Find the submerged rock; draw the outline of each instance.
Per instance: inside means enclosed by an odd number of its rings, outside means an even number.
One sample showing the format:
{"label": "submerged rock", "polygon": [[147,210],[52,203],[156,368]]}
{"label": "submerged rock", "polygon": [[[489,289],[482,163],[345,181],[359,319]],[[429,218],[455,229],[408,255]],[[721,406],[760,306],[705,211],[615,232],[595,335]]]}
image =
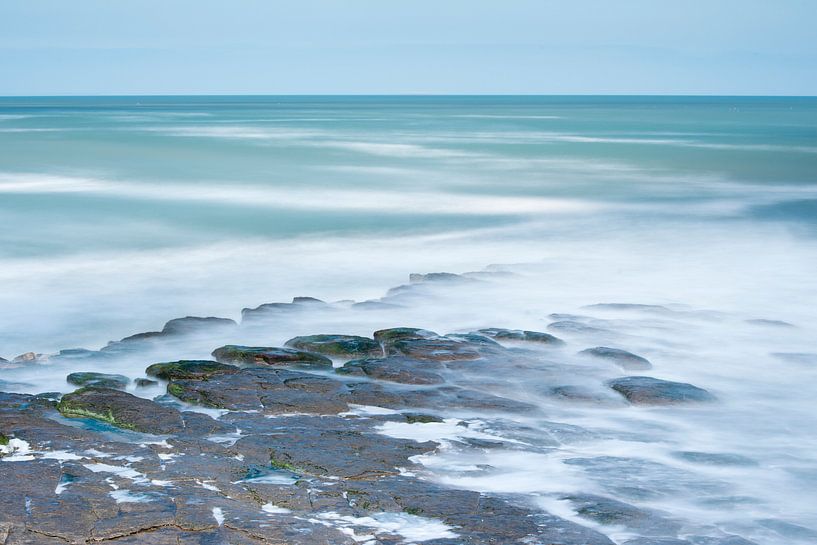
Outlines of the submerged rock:
{"label": "submerged rock", "polygon": [[230,319],[214,317],[200,317],[188,316],[171,320],[166,323],[161,331],[152,331],[134,334],[117,341],[112,341],[102,348],[101,352],[126,352],[140,349],[152,342],[198,333],[210,330],[237,327],[237,323]]}
{"label": "submerged rock", "polygon": [[728,453],[711,453],[695,451],[678,451],[671,454],[675,457],[690,462],[708,465],[725,466],[756,466],[757,462],[747,457],[741,455]]}
{"label": "submerged rock", "polygon": [[556,346],[564,344],[564,341],[550,334],[542,332],[523,330],[514,330],[499,328],[488,328],[484,329],[480,329],[479,333],[483,334],[500,341],[511,342],[526,342],[537,343]]}
{"label": "submerged rock", "polygon": [[278,302],[270,303],[266,303],[254,308],[245,308],[241,310],[242,322],[249,322],[255,320],[268,318],[282,312],[286,313],[291,312],[298,312],[306,310],[325,308],[330,308],[330,305],[323,301],[312,297],[294,297],[291,303],[282,303]]}
{"label": "submerged rock", "polygon": [[566,496],[562,498],[571,502],[578,515],[604,525],[617,525],[642,534],[654,536],[675,536],[681,527],[679,522],[667,518],[665,514],[658,511],[643,509],[614,499],[595,495],[581,494]]}
{"label": "submerged rock", "polygon": [[792,328],[797,327],[793,324],[785,321],[780,320],[764,319],[747,319],[746,322],[753,325],[773,327]]}
{"label": "submerged rock", "polygon": [[94,372],[78,372],[69,374],[66,378],[68,383],[78,386],[94,386],[117,389],[123,389],[127,387],[130,382],[129,378],[125,376],[116,374],[109,374]]}
{"label": "submerged rock", "polygon": [[157,381],[145,378],[137,378],[134,382],[137,388],[145,388],[158,385],[159,384]]}
{"label": "submerged rock", "polygon": [[383,354],[379,343],[372,339],[365,337],[348,335],[328,334],[319,334],[321,335],[299,336],[286,341],[285,346],[308,352],[318,353],[330,356],[355,358],[356,357],[379,356]]}
{"label": "submerged rock", "polygon": [[606,347],[596,347],[582,350],[579,354],[610,361],[622,368],[628,370],[644,370],[651,369],[652,365],[647,359],[622,349]]}
{"label": "submerged rock", "polygon": [[332,367],[332,361],[327,357],[316,353],[290,348],[268,347],[253,347],[234,345],[226,345],[215,350],[212,354],[217,361],[224,363],[254,365],[262,364],[283,366],[288,365]]}
{"label": "submerged rock", "polygon": [[151,401],[114,389],[89,386],[63,396],[57,407],[60,413],[69,418],[92,418],[124,429],[156,434],[164,434],[180,432],[184,426],[179,412]]}
{"label": "submerged rock", "polygon": [[370,358],[350,361],[336,370],[337,373],[358,376],[365,376],[370,378],[405,384],[440,384],[445,382],[444,377],[433,371],[442,369],[441,364],[433,365],[434,362],[423,362],[409,358],[396,356],[384,358]]}
{"label": "submerged rock", "polygon": [[608,383],[611,388],[621,394],[632,403],[646,405],[669,405],[676,404],[714,401],[715,397],[706,390],[687,383],[674,382],[643,376],[632,376],[613,380]]}
{"label": "submerged rock", "polygon": [[207,379],[216,375],[237,373],[240,369],[234,366],[207,360],[179,360],[181,361],[157,363],[150,366],[144,371],[147,375],[165,380],[192,379]]}
{"label": "submerged rock", "polygon": [[609,330],[591,326],[584,323],[573,320],[564,320],[560,321],[554,322],[547,326],[547,329],[561,332],[587,334],[604,334],[609,333]]}

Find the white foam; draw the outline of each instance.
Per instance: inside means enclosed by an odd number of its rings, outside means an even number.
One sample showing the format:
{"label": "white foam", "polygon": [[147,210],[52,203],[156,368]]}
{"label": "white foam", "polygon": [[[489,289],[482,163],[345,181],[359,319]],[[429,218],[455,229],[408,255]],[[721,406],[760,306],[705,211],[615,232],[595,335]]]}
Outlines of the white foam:
{"label": "white foam", "polygon": [[289,509],[273,505],[272,503],[267,503],[262,505],[261,509],[266,513],[271,514],[287,514],[293,512]]}
{"label": "white foam", "polygon": [[7,462],[13,462],[30,461],[36,459],[31,453],[30,445],[27,441],[17,438],[11,438],[6,445],[0,444],[0,461]]}
{"label": "white foam", "polygon": [[152,497],[146,494],[134,493],[126,489],[118,489],[107,493],[115,500],[117,504],[126,503],[145,503],[153,501]]}
{"label": "white foam", "polygon": [[218,526],[222,526],[224,522],[225,518],[222,509],[218,507],[214,507],[212,510],[212,514],[218,525]]}
{"label": "white foam", "polygon": [[375,535],[380,534],[399,535],[411,543],[423,542],[438,539],[452,539],[458,537],[451,527],[440,521],[429,518],[403,513],[396,513],[384,512],[365,517],[356,517],[332,512],[318,514],[316,520],[328,522],[341,529],[364,528],[372,530]]}

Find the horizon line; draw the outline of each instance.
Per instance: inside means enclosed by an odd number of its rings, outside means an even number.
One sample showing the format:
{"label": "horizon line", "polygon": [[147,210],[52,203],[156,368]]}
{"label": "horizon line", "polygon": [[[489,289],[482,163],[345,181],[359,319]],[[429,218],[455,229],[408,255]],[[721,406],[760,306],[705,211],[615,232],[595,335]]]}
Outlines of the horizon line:
{"label": "horizon line", "polygon": [[165,97],[618,97],[719,98],[817,98],[817,94],[717,94],[695,93],[154,93],[128,93],[124,94],[114,93],[102,93],[100,94],[38,94],[28,95],[20,94],[0,95],[0,99],[13,98],[107,98],[150,97],[160,98]]}

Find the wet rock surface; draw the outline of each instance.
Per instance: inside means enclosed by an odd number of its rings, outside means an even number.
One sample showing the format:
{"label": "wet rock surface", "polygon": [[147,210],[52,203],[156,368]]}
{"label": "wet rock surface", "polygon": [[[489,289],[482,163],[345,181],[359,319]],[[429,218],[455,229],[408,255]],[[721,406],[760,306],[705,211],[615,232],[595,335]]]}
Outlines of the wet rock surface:
{"label": "wet rock surface", "polygon": [[710,402],[715,400],[714,396],[705,390],[690,384],[663,380],[650,377],[634,376],[614,380],[609,383],[610,387],[621,394],[631,403],[647,405],[668,405],[688,403]]}
{"label": "wet rock surface", "polygon": [[347,335],[332,335],[322,334],[296,337],[286,341],[285,345],[303,351],[317,353],[340,358],[353,358],[382,355],[382,351],[379,343],[371,338]]}
{"label": "wet rock surface", "polygon": [[[135,392],[152,400],[106,386],[113,375],[86,373],[75,382],[84,387],[64,395],[0,394],[0,491],[0,545],[62,543],[404,545],[423,543],[430,545],[613,545],[606,528],[625,528],[635,543],[711,543],[690,538],[672,515],[637,504],[659,497],[652,483],[639,478],[644,467],[629,459],[570,458],[560,468],[582,468],[605,483],[603,494],[550,494],[551,499],[571,505],[571,515],[562,518],[513,488],[526,483],[513,481],[496,491],[477,492],[434,482],[425,463],[429,459],[453,462],[456,478],[496,474],[500,482],[508,474],[502,460],[544,456],[563,446],[599,440],[600,432],[550,420],[552,407],[583,403],[623,412],[636,410],[627,403],[657,405],[712,400],[711,393],[691,385],[638,376],[609,380],[610,375],[575,376],[577,346],[561,351],[565,342],[546,332],[496,328],[442,335],[422,328],[397,327],[375,331],[372,337],[328,334],[294,337],[283,347],[224,345],[213,351],[214,360],[147,360],[145,374],[157,380],[137,379]],[[169,322],[161,332],[142,334],[111,344],[108,353],[130,355],[139,343],[234,328],[236,324],[209,318],[185,318]],[[314,308],[325,312],[331,305],[308,297],[245,310],[244,319]],[[682,464],[742,466],[739,457],[679,450],[673,456]],[[415,278],[396,298],[428,285],[479,281],[468,277],[433,275]],[[644,364],[638,355],[598,346],[590,356],[612,360],[620,366]],[[540,396],[520,395],[519,381],[541,382]],[[662,467],[670,484],[690,478],[685,472]],[[105,359],[97,351],[63,357]],[[720,493],[717,484],[703,483],[700,488]],[[659,492],[670,496],[676,489],[669,485]],[[719,545],[749,544],[719,540]],[[491,452],[490,464],[480,460]]]}
{"label": "wet rock surface", "polygon": [[110,388],[123,389],[130,383],[130,379],[122,375],[100,373],[96,372],[78,372],[69,374],[66,378],[66,382],[78,386],[94,386]]}
{"label": "wet rock surface", "polygon": [[163,434],[178,432],[184,427],[179,413],[148,400],[117,390],[102,387],[88,386],[62,397],[57,407],[62,415],[71,418],[90,418],[122,428],[147,433]]}
{"label": "wet rock surface", "polygon": [[586,356],[609,361],[626,370],[647,370],[652,368],[652,364],[645,358],[621,349],[606,347],[596,347],[587,349],[581,351],[580,354]]}
{"label": "wet rock surface", "polygon": [[332,360],[320,354],[291,348],[267,347],[252,347],[232,345],[228,345],[216,349],[212,355],[218,361],[223,363],[253,365],[307,366],[332,367]]}

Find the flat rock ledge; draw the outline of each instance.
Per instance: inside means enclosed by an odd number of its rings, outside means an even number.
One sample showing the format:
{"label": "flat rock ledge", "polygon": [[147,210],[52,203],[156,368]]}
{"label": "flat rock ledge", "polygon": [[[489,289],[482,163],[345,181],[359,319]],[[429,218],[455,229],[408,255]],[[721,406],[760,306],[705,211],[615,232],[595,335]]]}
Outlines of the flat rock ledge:
{"label": "flat rock ledge", "polygon": [[[166,544],[396,545],[422,542],[428,545],[503,545],[507,544],[612,545],[612,541],[590,525],[614,523],[650,536],[677,537],[678,523],[662,513],[640,510],[608,498],[575,495],[567,497],[588,526],[552,515],[519,494],[483,494],[433,483],[418,460],[444,447],[440,441],[415,440],[386,430],[451,425],[467,431],[477,415],[522,436],[528,431],[511,427],[508,415],[546,416],[540,407],[491,388],[495,374],[556,367],[542,356],[564,343],[547,333],[501,329],[447,335],[406,327],[381,330],[371,336],[315,335],[293,338],[283,347],[226,345],[214,350],[214,359],[158,362],[146,367],[147,378],[85,373],[70,379],[83,387],[64,395],[0,394],[0,545],[117,543]],[[712,401],[711,394],[695,386],[644,377],[627,377],[597,386],[636,405]],[[159,336],[181,335],[203,325],[224,332],[235,325],[224,321],[190,318],[168,324]],[[451,440],[461,449],[514,448],[514,443],[473,433],[469,438]],[[149,400],[122,390],[132,380],[141,386],[157,380],[167,393]],[[628,402],[620,401],[620,410],[628,410]],[[294,305],[319,304],[298,300]]]}

